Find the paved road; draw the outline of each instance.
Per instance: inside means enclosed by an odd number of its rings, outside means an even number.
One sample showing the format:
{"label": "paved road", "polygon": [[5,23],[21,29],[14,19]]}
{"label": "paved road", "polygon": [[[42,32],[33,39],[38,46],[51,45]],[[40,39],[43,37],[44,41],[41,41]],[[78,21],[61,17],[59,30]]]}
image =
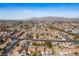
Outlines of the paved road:
{"label": "paved road", "polygon": [[79,40],[73,40],[67,37],[65,37],[69,40],[55,40],[43,39],[33,39],[31,38],[27,40],[26,38],[21,38],[15,37],[17,38],[12,37],[11,38],[20,40],[24,40],[31,41],[29,40],[34,41],[43,41],[54,42],[79,42]]}
{"label": "paved road", "polygon": [[3,57],[3,55],[7,55],[16,45],[16,44],[22,40],[25,40],[30,41],[30,40],[33,41],[41,41],[54,42],[79,42],[79,40],[52,40],[40,39],[28,39],[28,40],[26,39],[22,39],[15,37],[10,37],[13,39],[14,39],[12,44],[11,42],[11,45],[5,47],[4,50],[5,50],[2,55]]}
{"label": "paved road", "polygon": [[53,42],[79,42],[79,40],[52,40],[40,39],[30,39],[28,40],[37,41],[42,41]]}
{"label": "paved road", "polygon": [[[65,40],[73,40],[67,36],[66,36],[62,34],[61,35],[65,38],[67,39]],[[77,42],[74,42],[74,44],[79,44],[79,41],[75,41]]]}
{"label": "paved road", "polygon": [[63,32],[76,37],[79,38],[79,35],[78,35],[74,33],[69,32],[59,28],[53,26],[49,26],[52,28],[50,29],[53,29]]}
{"label": "paved road", "polygon": [[6,56],[16,45],[20,40],[15,40],[12,44],[5,47],[4,50],[3,54],[1,55],[4,56],[5,55]]}
{"label": "paved road", "polygon": [[[12,37],[10,38],[14,39],[12,44],[11,42],[11,45],[5,47],[4,50],[5,50],[2,55],[7,55],[16,45],[16,44],[22,40],[25,40],[30,41],[30,40],[33,41],[41,41],[54,42],[79,42],[79,40],[50,40],[46,39],[48,40],[44,39],[28,39],[28,40],[26,39],[21,39],[17,37]],[[53,27],[51,28],[55,28],[55,29],[69,34],[75,36],[79,38],[79,36],[73,33],[70,33],[58,28]]]}

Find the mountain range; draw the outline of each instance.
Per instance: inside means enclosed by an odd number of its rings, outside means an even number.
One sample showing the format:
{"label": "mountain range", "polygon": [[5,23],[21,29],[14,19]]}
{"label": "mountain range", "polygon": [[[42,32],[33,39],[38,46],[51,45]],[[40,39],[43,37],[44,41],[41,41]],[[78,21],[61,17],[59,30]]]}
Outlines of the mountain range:
{"label": "mountain range", "polygon": [[2,19],[4,20],[0,20],[0,22],[18,22],[19,20],[19,22],[32,21],[79,21],[79,18],[72,18],[60,17],[33,17],[35,18],[25,19],[12,20],[8,19],[10,20]]}

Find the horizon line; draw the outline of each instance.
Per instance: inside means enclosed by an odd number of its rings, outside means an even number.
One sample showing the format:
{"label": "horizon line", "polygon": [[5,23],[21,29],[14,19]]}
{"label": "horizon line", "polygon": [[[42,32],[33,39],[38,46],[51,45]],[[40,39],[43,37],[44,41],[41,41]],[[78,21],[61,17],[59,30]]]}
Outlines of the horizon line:
{"label": "horizon line", "polygon": [[43,17],[33,17],[21,19],[0,19],[1,20],[30,20],[36,18],[45,18],[49,17],[60,18],[68,18],[72,19],[77,18],[75,19],[79,18],[79,17],[69,17],[57,16],[47,16]]}

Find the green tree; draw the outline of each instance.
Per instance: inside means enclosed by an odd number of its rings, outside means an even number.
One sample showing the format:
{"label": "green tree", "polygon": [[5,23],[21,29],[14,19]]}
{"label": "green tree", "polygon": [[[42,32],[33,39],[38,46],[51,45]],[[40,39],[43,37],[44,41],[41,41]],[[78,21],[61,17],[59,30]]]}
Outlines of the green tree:
{"label": "green tree", "polygon": [[35,37],[39,39],[39,33],[37,33],[36,35],[37,36]]}
{"label": "green tree", "polygon": [[0,47],[0,51],[3,51],[5,49],[1,48]]}
{"label": "green tree", "polygon": [[37,54],[37,52],[32,52],[32,56],[36,56]]}
{"label": "green tree", "polygon": [[52,43],[50,42],[46,42],[48,41],[44,42],[44,45],[50,47],[48,48],[52,48]]}
{"label": "green tree", "polygon": [[15,46],[19,46],[20,44],[19,43]]}

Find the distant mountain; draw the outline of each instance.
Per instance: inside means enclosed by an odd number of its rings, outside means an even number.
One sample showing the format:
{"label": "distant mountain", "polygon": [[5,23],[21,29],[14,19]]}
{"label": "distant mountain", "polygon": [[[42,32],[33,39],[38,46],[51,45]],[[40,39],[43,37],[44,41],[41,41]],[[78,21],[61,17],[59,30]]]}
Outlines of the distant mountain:
{"label": "distant mountain", "polygon": [[34,18],[26,19],[14,20],[0,20],[0,22],[4,22],[2,23],[9,22],[15,23],[18,22],[22,22],[35,21],[79,21],[79,18],[72,18],[60,17],[36,17]]}
{"label": "distant mountain", "polygon": [[39,21],[79,21],[79,18],[72,18],[60,17],[43,17],[39,18],[32,18],[28,20],[36,21],[34,20]]}

